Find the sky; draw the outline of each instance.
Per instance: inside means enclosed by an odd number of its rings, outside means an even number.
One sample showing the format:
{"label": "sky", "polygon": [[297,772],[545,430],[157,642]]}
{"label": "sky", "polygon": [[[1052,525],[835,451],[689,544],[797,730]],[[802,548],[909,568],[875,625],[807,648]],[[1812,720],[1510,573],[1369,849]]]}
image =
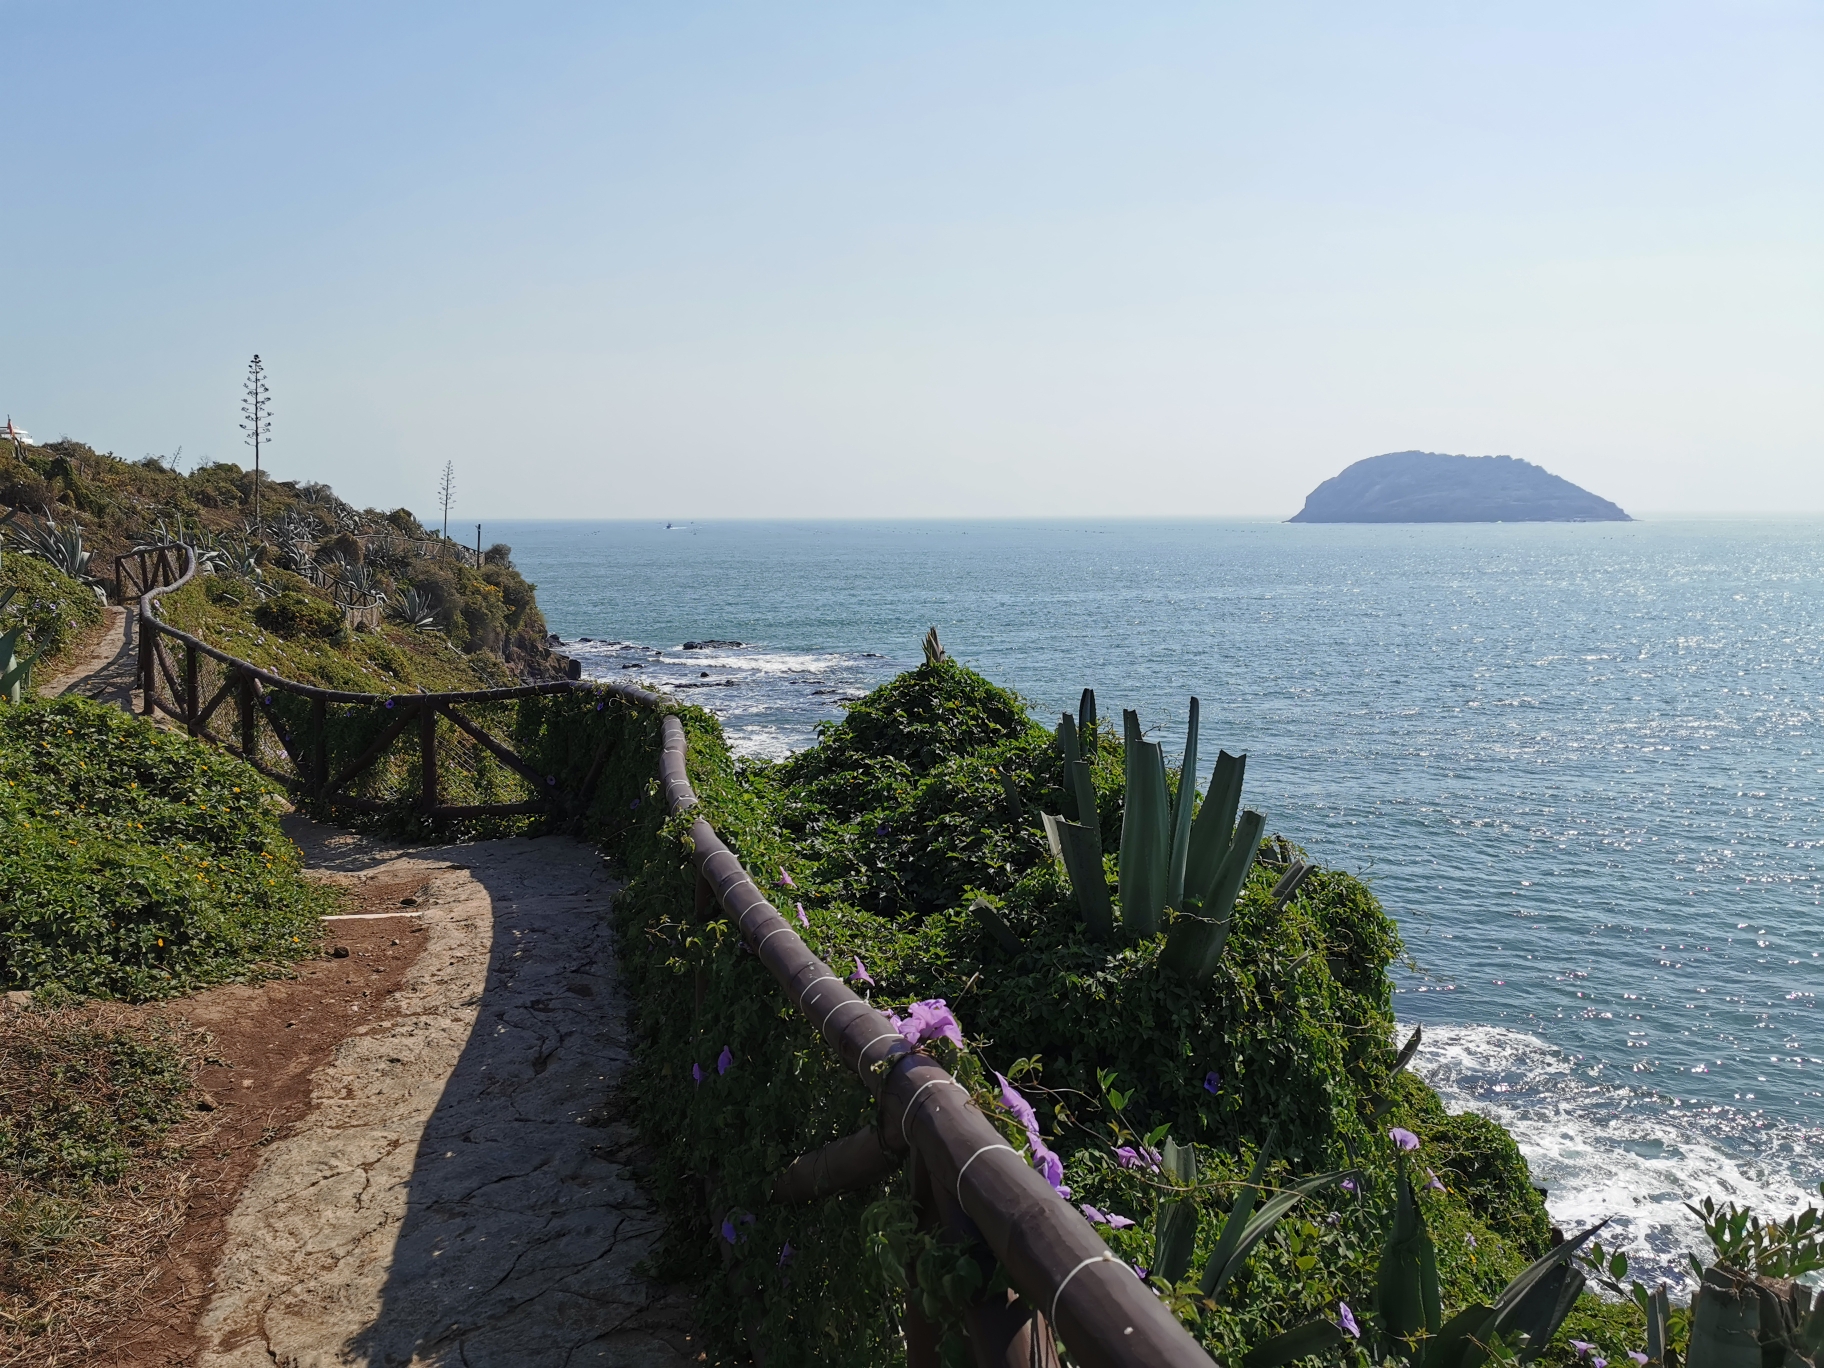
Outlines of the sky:
{"label": "sky", "polygon": [[1807,3],[994,5],[104,4],[1,1],[0,407],[40,440],[68,435],[114,453],[241,461],[238,389],[251,353],[265,358],[273,398],[275,475],[326,480],[353,503],[429,511],[444,462],[455,467],[453,517],[1290,516],[1314,485],[1365,455],[1408,449],[1523,456],[1639,513],[1824,510],[1824,6]]}

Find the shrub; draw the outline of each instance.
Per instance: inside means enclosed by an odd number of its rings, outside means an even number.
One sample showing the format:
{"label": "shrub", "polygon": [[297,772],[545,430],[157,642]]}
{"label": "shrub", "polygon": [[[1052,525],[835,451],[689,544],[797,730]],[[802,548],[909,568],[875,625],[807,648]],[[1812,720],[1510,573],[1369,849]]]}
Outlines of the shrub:
{"label": "shrub", "polygon": [[253,615],[255,622],[286,639],[315,639],[338,643],[347,640],[347,632],[341,609],[331,602],[293,590],[288,590],[265,601],[256,608]]}
{"label": "shrub", "polygon": [[223,753],[97,703],[68,698],[0,708],[0,809],[9,838],[0,849],[0,986],[11,989],[57,984],[80,994],[138,999],[166,996],[249,974],[314,951],[319,917],[335,898],[302,878],[300,854],[279,827],[275,791],[257,772]]}
{"label": "shrub", "polygon": [[0,557],[0,593],[10,587],[18,590],[0,618],[0,631],[22,623],[26,627],[24,651],[39,657],[34,677],[43,682],[55,668],[56,659],[80,633],[102,621],[102,607],[89,587],[66,575],[39,558],[11,551]]}
{"label": "shrub", "polygon": [[[792,920],[803,905],[805,941],[840,973],[861,957],[877,1004],[944,997],[971,1040],[965,1071],[1025,1069],[1047,1142],[1064,1157],[1076,1201],[1107,1202],[1139,1224],[1110,1240],[1131,1261],[1150,1262],[1151,1196],[1145,1178],[1110,1161],[1112,1124],[1195,1142],[1209,1185],[1194,1270],[1253,1149],[1273,1135],[1280,1176],[1357,1163],[1374,1182],[1370,1200],[1333,1191],[1275,1231],[1198,1334],[1226,1357],[1315,1313],[1338,1294],[1369,1304],[1383,1208],[1391,1189],[1386,1126],[1407,1123],[1424,1135],[1428,1162],[1451,1163],[1452,1191],[1424,1195],[1448,1301],[1490,1297],[1520,1265],[1544,1215],[1517,1153],[1473,1119],[1447,1118],[1421,1083],[1399,1084],[1390,1114],[1374,1115],[1393,1063],[1390,964],[1400,948],[1396,929],[1364,884],[1340,871],[1317,871],[1284,908],[1267,896],[1277,869],[1257,868],[1240,897],[1218,973],[1198,984],[1158,972],[1163,934],[1117,947],[1092,943],[1070,910],[1071,892],[1039,832],[1038,813],[1061,810],[1061,760],[1016,696],[947,660],[891,680],[823,731],[819,745],[780,766],[731,759],[713,722],[686,711],[690,773],[707,817]],[[662,1150],[653,1187],[673,1217],[662,1271],[698,1284],[700,1319],[730,1354],[746,1343],[778,1363],[875,1364],[898,1360],[892,1259],[919,1249],[900,1182],[789,1211],[767,1201],[772,1176],[792,1158],[864,1126],[873,1107],[719,914],[696,916],[685,820],[655,814],[654,745],[622,738],[610,764],[618,796],[607,799],[630,879],[617,908],[640,1042],[629,1092],[643,1133]],[[1089,745],[1110,850],[1119,831],[1120,744],[1104,730]],[[1296,848],[1269,840],[1260,860],[1282,866]],[[978,900],[996,908],[999,931],[971,909]]]}

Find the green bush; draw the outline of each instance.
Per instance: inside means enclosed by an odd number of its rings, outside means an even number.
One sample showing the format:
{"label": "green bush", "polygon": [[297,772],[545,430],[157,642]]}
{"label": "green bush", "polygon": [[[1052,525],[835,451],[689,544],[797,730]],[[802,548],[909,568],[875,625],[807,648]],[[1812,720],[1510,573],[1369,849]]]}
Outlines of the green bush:
{"label": "green bush", "polygon": [[287,639],[314,639],[337,643],[345,641],[348,635],[342,612],[334,603],[289,589],[261,603],[254,611],[254,620],[261,626]]}
{"label": "green bush", "polygon": [[233,757],[102,705],[74,698],[0,708],[0,818],[7,836],[0,848],[0,986],[11,989],[58,984],[78,994],[138,999],[167,996],[259,972],[262,966],[314,952],[320,917],[335,897],[302,877],[300,854],[279,828],[277,796],[269,782]]}
{"label": "green bush", "polygon": [[0,593],[12,586],[19,590],[0,618],[0,632],[23,622],[26,628],[22,651],[39,657],[33,678],[41,682],[57,667],[58,659],[76,637],[102,620],[102,607],[92,590],[36,557],[10,549],[0,556]]}
{"label": "green bush", "polygon": [[[1240,898],[1219,973],[1197,985],[1158,972],[1162,936],[1115,948],[1088,941],[1039,830],[1039,812],[1061,810],[1059,756],[1015,695],[948,661],[902,675],[857,704],[813,749],[780,766],[733,760],[712,720],[688,710],[689,768],[706,816],[782,909],[814,950],[841,973],[862,958],[879,1004],[945,997],[972,1042],[964,1073],[1009,1072],[1022,1060],[1048,1143],[1064,1157],[1077,1201],[1106,1202],[1138,1223],[1109,1241],[1136,1264],[1150,1260],[1151,1194],[1145,1178],[1110,1161],[1111,1125],[1194,1141],[1209,1173],[1196,1270],[1254,1147],[1273,1135],[1283,1176],[1359,1164],[1370,1184],[1364,1195],[1315,1198],[1260,1247],[1219,1313],[1178,1306],[1206,1344],[1226,1355],[1349,1298],[1369,1307],[1383,1213],[1392,1190],[1386,1127],[1408,1124],[1445,1189],[1424,1194],[1449,1305],[1491,1295],[1524,1263],[1545,1218],[1516,1150],[1488,1122],[1445,1116],[1430,1090],[1402,1075],[1388,1114],[1374,1117],[1393,1062],[1390,964],[1400,948],[1396,929],[1364,884],[1340,871],[1318,871],[1282,910],[1267,895],[1277,869],[1259,868]],[[665,819],[654,778],[658,726],[656,718],[621,722],[593,814],[629,873],[617,911],[640,1040],[629,1091],[640,1127],[661,1153],[650,1181],[672,1218],[662,1271],[698,1286],[699,1316],[722,1353],[753,1345],[777,1364],[882,1364],[899,1360],[893,1261],[918,1251],[900,1183],[787,1211],[766,1200],[772,1177],[794,1157],[860,1128],[873,1114],[867,1097],[720,917],[696,918],[686,818]],[[610,741],[603,715],[566,700],[521,742],[582,767]],[[1108,848],[1119,831],[1120,745],[1104,730],[1093,745]],[[981,897],[1021,942],[1010,949],[970,910]],[[1268,841],[1262,863],[1282,865],[1294,848]],[[1125,1098],[1117,1115],[1101,1083],[1110,1070]]]}

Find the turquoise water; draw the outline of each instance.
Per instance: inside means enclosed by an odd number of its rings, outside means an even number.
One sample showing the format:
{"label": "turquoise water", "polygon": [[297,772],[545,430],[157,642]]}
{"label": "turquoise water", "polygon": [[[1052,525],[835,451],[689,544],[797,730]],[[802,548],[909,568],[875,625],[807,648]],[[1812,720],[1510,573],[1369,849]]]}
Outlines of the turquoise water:
{"label": "turquoise water", "polygon": [[998,523],[519,524],[488,529],[512,544],[551,621],[595,675],[658,680],[720,713],[737,747],[774,756],[808,743],[841,703],[917,661],[919,637],[934,623],[952,654],[1022,693],[1047,722],[1093,685],[1105,714],[1135,706],[1152,734],[1179,749],[1188,695],[1202,698],[1206,757],[1217,745],[1249,753],[1247,801],[1317,859],[1361,873],[1400,922],[1413,962],[1399,974],[1399,1014],[1428,1030],[1421,1070],[1452,1103],[1492,1114],[1517,1134],[1561,1224],[1613,1214],[1651,1264],[1669,1271],[1698,1233],[1679,1200],[1699,1194],[1751,1199],[1782,1215],[1824,1176],[1824,1044],[1815,1021],[1824,965],[1820,917],[1820,643],[1824,636],[1824,524],[1817,521],[1382,527],[1079,521]]}

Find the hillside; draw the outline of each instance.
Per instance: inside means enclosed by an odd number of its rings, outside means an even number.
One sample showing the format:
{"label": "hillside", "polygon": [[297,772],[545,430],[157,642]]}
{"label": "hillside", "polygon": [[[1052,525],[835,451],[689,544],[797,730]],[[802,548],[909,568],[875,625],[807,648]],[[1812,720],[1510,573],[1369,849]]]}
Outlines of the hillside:
{"label": "hillside", "polygon": [[[253,473],[230,463],[213,463],[182,473],[155,457],[129,463],[72,440],[14,450],[0,443],[0,508],[15,510],[7,540],[18,549],[52,531],[81,547],[63,567],[69,585],[83,580],[119,601],[115,557],[143,544],[182,540],[198,548],[209,572],[167,601],[167,619],[248,660],[307,682],[373,690],[483,688],[560,675],[565,662],[551,653],[534,589],[512,565],[511,548],[497,543],[476,563],[475,551],[426,529],[408,509],[357,509],[321,483],[261,477],[259,525],[253,523]],[[342,625],[335,594],[350,598],[353,590],[386,596],[387,620],[352,632]],[[53,650],[95,617],[87,599],[66,611],[44,644]],[[1,563],[7,569],[46,562],[13,549]],[[45,603],[71,602],[69,595],[35,593],[37,615],[46,618]],[[53,624],[32,624],[39,637]]]}
{"label": "hillside", "polygon": [[1288,521],[1307,523],[1591,521],[1630,521],[1629,516],[1617,505],[1531,463],[1505,455],[1477,457],[1408,451],[1380,455],[1356,462],[1309,493],[1304,508]]}

